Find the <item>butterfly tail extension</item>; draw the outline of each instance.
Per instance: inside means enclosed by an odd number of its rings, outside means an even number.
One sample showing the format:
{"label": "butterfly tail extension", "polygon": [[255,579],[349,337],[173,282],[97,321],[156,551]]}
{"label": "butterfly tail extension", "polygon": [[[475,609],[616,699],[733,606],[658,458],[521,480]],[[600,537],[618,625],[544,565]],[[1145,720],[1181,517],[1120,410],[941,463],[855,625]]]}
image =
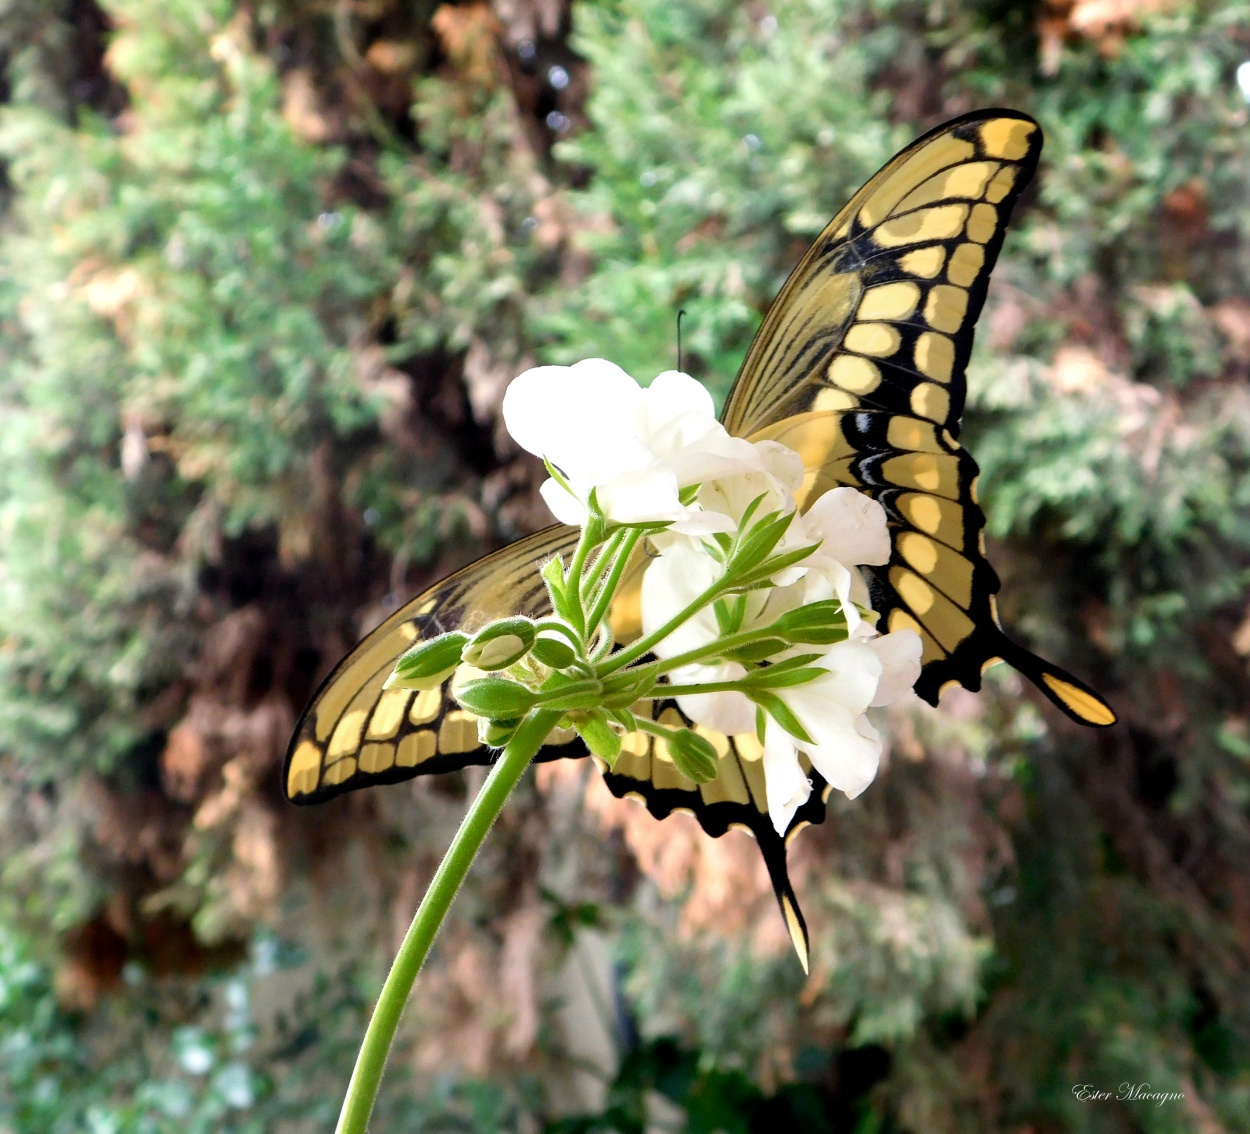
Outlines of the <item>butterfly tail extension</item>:
{"label": "butterfly tail extension", "polygon": [[1109,727],[1117,722],[1117,715],[1105,701],[1087,685],[1072,675],[1032,653],[1004,636],[998,653],[1005,661],[1033,683],[1063,712],[1078,723],[1094,727]]}
{"label": "butterfly tail extension", "polygon": [[758,832],[757,837],[782,915],[797,955],[805,974],[809,973],[810,943],[807,927],[788,873],[787,846],[789,840],[806,822],[792,827],[789,835],[784,840],[771,831],[767,832],[773,837],[767,837],[763,831]]}

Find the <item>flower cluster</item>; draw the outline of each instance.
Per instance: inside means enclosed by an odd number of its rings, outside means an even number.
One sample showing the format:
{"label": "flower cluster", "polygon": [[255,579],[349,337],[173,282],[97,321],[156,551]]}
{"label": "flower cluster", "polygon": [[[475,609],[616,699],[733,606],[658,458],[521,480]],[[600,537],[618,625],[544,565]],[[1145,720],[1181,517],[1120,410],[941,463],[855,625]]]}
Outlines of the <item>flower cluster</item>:
{"label": "flower cluster", "polygon": [[[665,737],[673,760],[691,777],[704,783],[717,775],[717,753],[697,731],[664,727],[629,711],[640,700],[674,697],[693,723],[730,735],[755,733],[762,743],[768,803],[773,823],[782,834],[812,790],[798,753],[834,787],[855,797],[876,775],[883,746],[865,710],[892,702],[909,690],[920,673],[921,643],[912,630],[878,634],[859,566],[885,563],[891,550],[882,506],[851,487],[828,491],[800,513],[796,501],[806,475],[800,456],[774,441],[751,442],[730,436],[716,419],[711,397],[697,381],[675,370],[661,374],[644,390],[614,364],[593,358],[569,367],[539,367],[517,377],[504,395],[504,422],[519,445],[544,459],[551,475],[540,491],[557,519],[584,529],[571,564],[555,560],[543,569],[555,616],[537,623],[518,617],[493,623],[473,637],[450,635],[422,644],[400,661],[392,682],[429,685],[455,671],[454,694],[483,720],[483,740],[502,745],[531,707],[559,709],[595,753],[611,763],[620,751],[620,734],[639,729]],[[606,617],[628,561],[644,538],[654,550],[641,584],[642,635],[618,649]]]}

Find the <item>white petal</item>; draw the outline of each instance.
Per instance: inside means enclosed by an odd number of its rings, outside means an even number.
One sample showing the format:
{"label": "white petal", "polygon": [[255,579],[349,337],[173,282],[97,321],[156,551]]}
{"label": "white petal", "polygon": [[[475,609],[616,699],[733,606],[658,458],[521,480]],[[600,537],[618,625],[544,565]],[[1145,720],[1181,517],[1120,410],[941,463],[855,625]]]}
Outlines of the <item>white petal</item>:
{"label": "white petal", "polygon": [[770,719],[766,723],[763,759],[766,793],[770,816],[778,833],[784,836],[797,810],[811,795],[811,785],[799,763],[792,738]]}
{"label": "white petal", "polygon": [[540,495],[558,522],[579,527],[586,520],[586,510],[582,503],[573,496],[561,485],[550,478],[540,486]]}
{"label": "white petal", "polygon": [[840,487],[825,493],[814,502],[805,515],[809,523],[819,530],[824,540],[822,552],[847,565],[872,564],[886,564],[890,555],[890,544],[885,512],[879,503],[854,488]]}
{"label": "white petal", "polygon": [[754,443],[757,456],[765,470],[793,494],[801,487],[805,476],[805,469],[801,456],[790,447],[775,441],[766,440]]}
{"label": "white petal", "polygon": [[909,629],[902,629],[867,641],[867,645],[874,650],[882,664],[882,673],[872,705],[883,706],[892,703],[902,697],[913,688],[920,675],[922,663],[922,643],[918,633]]}
{"label": "white petal", "polygon": [[[684,695],[677,698],[681,710],[696,723],[730,736],[754,732],[756,725],[756,713],[754,704],[742,693],[732,692],[718,692],[706,694]],[[745,671],[740,667],[736,667],[740,672],[715,678],[703,676],[702,680],[731,680],[735,677],[741,677]],[[720,671],[731,667],[714,667]]]}
{"label": "white petal", "polygon": [[[645,636],[654,633],[683,609],[717,577],[719,567],[703,549],[691,540],[683,538],[673,544],[648,565],[643,576],[640,595],[642,628]],[[699,647],[715,640],[719,634],[714,614],[710,607],[705,607],[655,647],[656,656],[668,657]]]}
{"label": "white petal", "polygon": [[838,700],[859,715],[870,705],[880,679],[882,668],[881,660],[869,646],[861,642],[848,640],[830,646],[818,664],[829,670],[836,680]]}
{"label": "white petal", "polygon": [[546,366],[528,370],[511,381],[503,397],[503,415],[508,431],[521,447],[558,465],[574,482],[585,481],[592,485],[646,463],[649,457],[636,436],[642,391],[628,374],[607,360],[589,358],[570,367]]}
{"label": "white petal", "polygon": [[655,430],[674,419],[687,418],[694,422],[716,420],[714,401],[708,389],[691,376],[680,371],[673,370],[660,373],[643,392],[643,404],[648,422]]}
{"label": "white petal", "polygon": [[[871,725],[862,717],[855,717],[843,705],[831,706],[821,732],[821,744],[802,746],[815,768],[829,784],[853,798],[860,794],[873,780],[879,767],[882,745]],[[867,737],[859,726],[861,721],[873,735]]]}
{"label": "white petal", "polygon": [[620,523],[641,523],[674,519],[688,511],[680,502],[677,482],[671,471],[657,465],[646,467],[617,476],[599,485],[597,492],[598,501],[608,519]]}

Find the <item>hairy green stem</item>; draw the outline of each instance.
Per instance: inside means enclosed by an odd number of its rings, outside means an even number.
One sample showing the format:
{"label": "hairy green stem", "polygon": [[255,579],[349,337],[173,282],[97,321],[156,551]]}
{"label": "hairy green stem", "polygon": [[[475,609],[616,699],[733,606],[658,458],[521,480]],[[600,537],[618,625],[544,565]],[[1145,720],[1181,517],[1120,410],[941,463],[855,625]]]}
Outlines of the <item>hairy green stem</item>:
{"label": "hairy green stem", "polygon": [[704,607],[714,601],[724,590],[724,580],[720,578],[653,633],[637,641],[617,654],[599,669],[600,676],[605,677],[649,652],[652,648]]}
{"label": "hairy green stem", "polygon": [[608,610],[623,573],[642,533],[635,529],[628,532],[614,552],[615,556],[610,572],[602,586],[587,621],[587,638],[592,637]]}
{"label": "hairy green stem", "polygon": [[450,906],[481,845],[507,799],[560,716],[558,712],[537,710],[526,716],[500,756],[462,822],[419,907],[384,984],[359,1053],[336,1128],[336,1134],[364,1134],[376,1098],[387,1056],[410,992]]}

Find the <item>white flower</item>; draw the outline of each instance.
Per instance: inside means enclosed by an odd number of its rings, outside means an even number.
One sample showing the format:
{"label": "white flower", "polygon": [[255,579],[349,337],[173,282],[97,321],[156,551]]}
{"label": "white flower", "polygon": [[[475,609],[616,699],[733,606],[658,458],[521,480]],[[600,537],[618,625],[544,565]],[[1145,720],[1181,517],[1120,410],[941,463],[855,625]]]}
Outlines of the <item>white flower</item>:
{"label": "white flower", "polygon": [[663,372],[644,390],[622,369],[603,359],[588,359],[569,367],[545,366],[528,370],[512,381],[503,398],[503,416],[509,432],[523,449],[549,460],[568,480],[573,496],[552,478],[542,484],[541,495],[559,521],[571,524],[585,523],[588,493],[596,488],[598,503],[610,521],[620,523],[670,522],[676,531],[698,534],[732,530],[732,522],[720,513],[681,504],[680,489],[753,468],[759,461],[751,443],[730,436],[716,418],[711,394],[693,378],[676,371]]}
{"label": "white flower", "polygon": [[[778,655],[778,659],[800,653],[822,652],[815,664],[828,674],[802,685],[774,690],[811,739],[798,740],[766,713],[763,756],[768,806],[774,825],[782,835],[812,790],[797,756],[801,750],[830,785],[854,798],[875,778],[882,749],[880,736],[864,714],[870,706],[890,704],[911,689],[920,674],[921,641],[912,630],[880,635],[861,619],[852,599],[867,603],[867,591],[855,566],[887,562],[891,550],[884,511],[878,503],[849,486],[823,494],[804,515],[796,516],[784,543],[789,546],[819,545],[810,556],[775,579],[776,586],[747,594],[741,629],[761,629],[798,606],[835,598],[842,603],[850,639],[822,649],[798,645]],[[642,583],[643,633],[650,636],[715,581],[722,568],[698,539],[666,536],[659,556],[648,568]],[[719,511],[737,524],[751,501],[764,495],[756,515],[794,509],[793,493],[803,481],[801,461],[782,446],[769,442],[757,444],[761,467],[703,484],[697,500],[707,509]],[[691,720],[730,735],[755,732],[757,708],[743,693],[730,691],[679,696],[679,705]],[[713,609],[704,607],[653,649],[659,658],[671,658],[715,641],[721,635]],[[683,685],[731,682],[746,675],[744,666],[728,661],[717,665],[690,664],[672,670],[671,681]]]}

